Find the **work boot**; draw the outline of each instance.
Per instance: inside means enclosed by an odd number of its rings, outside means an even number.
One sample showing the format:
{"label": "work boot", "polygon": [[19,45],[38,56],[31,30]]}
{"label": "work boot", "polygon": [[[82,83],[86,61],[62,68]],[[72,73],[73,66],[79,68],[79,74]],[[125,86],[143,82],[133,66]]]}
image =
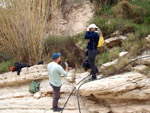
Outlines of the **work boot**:
{"label": "work boot", "polygon": [[96,74],[92,74],[92,77],[88,80],[91,81],[98,79],[97,78]]}
{"label": "work boot", "polygon": [[97,78],[92,78],[92,77],[88,80],[91,81],[97,80]]}
{"label": "work boot", "polygon": [[63,110],[63,108],[53,108],[53,112],[59,112]]}

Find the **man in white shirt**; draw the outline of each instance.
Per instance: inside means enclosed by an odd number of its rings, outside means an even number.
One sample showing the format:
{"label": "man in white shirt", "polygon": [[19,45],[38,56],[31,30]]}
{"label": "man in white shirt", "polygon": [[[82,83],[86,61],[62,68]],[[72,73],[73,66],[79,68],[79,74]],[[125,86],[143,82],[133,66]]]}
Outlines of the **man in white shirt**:
{"label": "man in white shirt", "polygon": [[62,111],[62,108],[59,108],[58,105],[58,101],[60,97],[60,89],[62,84],[61,83],[61,74],[65,75],[66,77],[68,73],[69,68],[68,70],[68,65],[69,64],[65,63],[66,67],[65,71],[60,64],[59,66],[60,61],[61,63],[61,57],[60,59],[61,54],[59,53],[53,53],[53,61],[49,63],[47,67],[49,78],[50,85],[52,86],[53,90],[53,95],[54,93],[53,98],[53,111],[56,112]]}

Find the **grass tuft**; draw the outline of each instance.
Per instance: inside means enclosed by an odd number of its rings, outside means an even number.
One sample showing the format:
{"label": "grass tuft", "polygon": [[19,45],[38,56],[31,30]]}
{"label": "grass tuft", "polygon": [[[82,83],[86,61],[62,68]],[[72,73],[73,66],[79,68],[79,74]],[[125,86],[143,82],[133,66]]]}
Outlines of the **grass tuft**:
{"label": "grass tuft", "polygon": [[0,63],[0,74],[6,72],[10,71],[10,67],[14,65],[15,61],[13,60],[7,60],[9,61],[4,61]]}

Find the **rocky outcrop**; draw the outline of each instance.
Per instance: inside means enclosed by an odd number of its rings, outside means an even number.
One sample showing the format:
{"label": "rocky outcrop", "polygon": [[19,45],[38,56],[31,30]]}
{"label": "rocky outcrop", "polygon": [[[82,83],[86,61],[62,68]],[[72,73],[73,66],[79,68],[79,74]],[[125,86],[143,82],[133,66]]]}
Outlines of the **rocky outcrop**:
{"label": "rocky outcrop", "polygon": [[[59,103],[59,107],[63,107],[69,95],[72,91],[74,87],[78,88],[79,85],[77,85],[83,78],[88,77],[81,83],[87,82],[80,89],[80,95],[79,99],[80,101],[80,105],[82,113],[150,113],[150,101],[149,103],[150,97],[150,78],[149,78],[137,72],[140,66],[136,66],[134,71],[117,75],[112,76],[94,81],[88,82],[89,77],[90,73],[89,72],[81,73],[77,73],[73,70],[69,70],[69,77],[62,76],[62,80],[63,84],[61,88],[61,97]],[[18,76],[16,72],[11,72],[5,73],[0,75],[1,80],[0,81],[0,113],[54,113],[51,109],[52,105],[52,100],[53,91],[49,83],[48,74],[46,69],[46,65],[37,65],[27,68],[23,68],[19,76]],[[76,90],[68,102],[63,113],[78,113],[78,107],[76,95]],[[34,94],[29,92],[29,85],[32,80],[40,81],[40,91]],[[102,78],[102,75],[99,75],[98,78]],[[120,56],[124,56],[123,52]]]}
{"label": "rocky outcrop", "polygon": [[[149,113],[150,111],[150,101],[149,103],[150,97],[150,78],[148,78],[139,73],[131,72],[127,73],[126,73],[110,77],[101,79],[102,80],[91,81],[93,82],[85,83],[80,89],[80,93],[82,96],[86,96],[90,98],[92,95],[98,100],[99,104],[99,106],[101,106],[105,105],[111,112],[116,113]],[[101,110],[100,108],[96,111],[98,112]],[[105,112],[103,113],[107,113],[109,112]]]}
{"label": "rocky outcrop", "polygon": [[105,40],[105,43],[108,48],[111,48],[115,46],[121,45],[122,41],[126,39],[128,37],[124,36],[120,35],[121,36],[113,37],[109,38]]}
{"label": "rocky outcrop", "polygon": [[40,80],[48,78],[48,72],[46,70],[46,66],[42,65],[36,65],[29,68],[23,68],[20,74],[21,75],[17,75],[17,74],[16,72],[12,72],[6,73],[0,75],[0,87],[4,85],[6,86],[7,85],[12,85],[28,82],[34,80]]}
{"label": "rocky outcrop", "polygon": [[[16,72],[11,72],[5,73],[0,75],[1,80],[0,81],[0,113],[53,113],[52,109],[51,111],[52,103],[52,99],[53,91],[50,85],[49,84],[48,74],[46,69],[46,65],[37,65],[27,68],[23,68],[19,76]],[[61,98],[59,102],[59,106],[62,108],[65,103],[69,95],[73,89],[74,88],[73,83],[69,82],[68,78],[64,77],[62,77],[63,87],[62,85],[61,92]],[[77,96],[73,95],[67,105],[64,111],[64,113],[76,113],[78,110],[76,101],[76,97]],[[40,91],[34,94],[30,93],[29,90],[29,85],[33,80],[40,81]],[[81,100],[81,104],[83,111],[83,113],[88,113],[88,111],[87,110],[83,108],[83,103]],[[74,74],[74,72],[72,69],[69,73],[69,77],[72,77],[72,74]],[[83,100],[84,102],[84,99],[80,99]]]}

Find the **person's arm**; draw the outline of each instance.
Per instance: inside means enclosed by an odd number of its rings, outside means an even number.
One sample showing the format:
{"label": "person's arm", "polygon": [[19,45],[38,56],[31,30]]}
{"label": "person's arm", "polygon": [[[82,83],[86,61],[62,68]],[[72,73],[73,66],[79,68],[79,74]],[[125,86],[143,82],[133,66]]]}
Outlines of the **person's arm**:
{"label": "person's arm", "polygon": [[[63,74],[64,75],[67,76],[68,73],[68,68],[66,67],[66,69],[64,70],[62,67],[62,66],[60,66],[60,65],[58,66],[58,70],[60,74]],[[67,70],[65,71],[65,70]]]}
{"label": "person's arm", "polygon": [[89,31],[86,31],[85,35],[85,39],[94,39],[94,36],[95,38],[98,34],[94,32],[93,33],[89,33]]}
{"label": "person's arm", "polygon": [[100,28],[98,28],[98,31],[99,35],[103,37],[103,36],[102,32]]}

